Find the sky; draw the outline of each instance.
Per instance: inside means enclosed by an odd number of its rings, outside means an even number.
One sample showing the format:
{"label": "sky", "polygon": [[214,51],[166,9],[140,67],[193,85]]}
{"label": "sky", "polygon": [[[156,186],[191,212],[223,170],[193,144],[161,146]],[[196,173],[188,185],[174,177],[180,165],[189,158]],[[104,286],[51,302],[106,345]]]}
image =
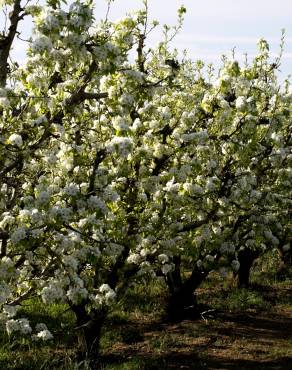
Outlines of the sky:
{"label": "sky", "polygon": [[[161,29],[163,24],[176,25],[177,9],[183,4],[187,9],[184,25],[180,33],[173,41],[172,45],[180,50],[186,49],[193,60],[201,59],[207,63],[214,63],[215,67],[219,67],[222,54],[230,55],[233,48],[237,59],[242,63],[246,52],[249,60],[255,55],[257,42],[262,36],[269,42],[272,55],[276,57],[280,49],[281,30],[285,28],[286,32],[284,52],[282,59],[280,78],[283,79],[292,73],[292,0],[163,0],[148,0],[150,19],[155,19],[159,21],[160,27],[154,31],[149,39],[149,43],[154,46],[161,38]],[[143,5],[141,0],[114,0],[112,4],[109,18],[113,20],[123,17],[126,13],[136,9],[141,9]],[[97,19],[104,18],[107,8],[106,0],[96,0],[95,13]],[[24,46],[21,42],[15,46],[14,55],[18,58],[24,58]],[[31,26],[27,19],[22,26],[28,31]]]}

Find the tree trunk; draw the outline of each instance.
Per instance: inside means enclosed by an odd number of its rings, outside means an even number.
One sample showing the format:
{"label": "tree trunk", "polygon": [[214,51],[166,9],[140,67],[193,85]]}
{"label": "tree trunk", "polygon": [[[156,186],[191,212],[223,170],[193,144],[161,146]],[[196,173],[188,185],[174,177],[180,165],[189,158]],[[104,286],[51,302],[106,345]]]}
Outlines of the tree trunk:
{"label": "tree trunk", "polygon": [[194,319],[199,317],[199,310],[196,297],[194,293],[196,288],[198,287],[208,274],[207,272],[201,270],[195,265],[192,272],[191,276],[184,281],[183,282],[181,278],[180,265],[181,261],[179,256],[175,256],[173,260],[175,267],[174,271],[168,274],[166,280],[169,290],[169,298],[167,306],[167,318],[171,321],[181,321],[185,319]]}
{"label": "tree trunk", "polygon": [[74,306],[72,308],[75,314],[77,323],[78,337],[78,347],[79,351],[78,354],[79,360],[89,360],[92,365],[93,370],[95,363],[97,366],[97,360],[99,355],[101,332],[106,317],[106,313],[104,310],[100,311],[92,311],[89,315],[85,310],[84,306]]}
{"label": "tree trunk", "polygon": [[240,265],[239,269],[237,273],[237,281],[238,287],[248,287],[250,283],[250,271],[252,266],[255,259],[259,257],[259,251],[253,250],[246,248],[238,252],[238,259],[240,263]]}
{"label": "tree trunk", "polygon": [[171,321],[177,322],[181,321],[185,319],[194,319],[198,317],[199,313],[197,302],[194,292],[194,290],[184,285],[182,287],[176,290],[170,294],[167,307],[167,318]]}
{"label": "tree trunk", "polygon": [[289,273],[289,271],[292,267],[292,256],[291,249],[287,251],[283,251],[283,249],[282,248],[278,248],[281,260],[279,268],[277,273],[277,277],[280,279],[285,279],[285,277],[287,277]]}

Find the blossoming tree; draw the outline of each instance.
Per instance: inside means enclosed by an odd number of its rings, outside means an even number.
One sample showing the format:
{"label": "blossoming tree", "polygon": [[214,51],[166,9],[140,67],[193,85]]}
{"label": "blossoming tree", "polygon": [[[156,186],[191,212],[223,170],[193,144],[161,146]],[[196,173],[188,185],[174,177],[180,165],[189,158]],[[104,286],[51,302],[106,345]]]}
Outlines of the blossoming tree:
{"label": "blossoming tree", "polygon": [[[174,55],[168,51],[169,29],[165,28],[165,40],[154,50],[145,48],[145,39],[152,26],[148,20],[147,9],[114,23],[106,19],[98,24],[94,22],[92,2],[75,1],[66,12],[58,1],[48,1],[46,6],[26,5],[23,9],[19,0],[4,2],[11,8],[10,25],[0,38],[0,172],[1,184],[0,207],[0,302],[9,334],[20,332],[41,339],[50,339],[53,335],[42,322],[32,329],[28,320],[18,316],[17,310],[25,300],[37,295],[47,304],[58,302],[66,303],[74,313],[84,353],[93,358],[97,356],[101,329],[109,308],[123,296],[131,280],[145,274],[164,276],[170,292],[169,312],[172,317],[182,317],[188,308],[195,305],[194,291],[211,269],[218,268],[223,274],[228,266],[236,270],[244,267],[246,258],[240,258],[243,252],[249,250],[263,251],[271,246],[279,246],[287,252],[291,238],[289,219],[291,212],[291,90],[278,87],[274,72],[276,67],[268,61],[268,45],[262,39],[258,56],[250,67],[240,68],[236,61],[225,61],[216,83],[207,83],[202,75],[201,64],[185,60],[177,63]],[[23,68],[7,61],[19,23],[28,13],[33,16],[35,27],[26,62]],[[190,278],[182,279],[184,270],[192,268]],[[185,11],[182,6],[179,11],[179,28]],[[137,56],[131,63],[133,50]]]}
{"label": "blossoming tree", "polygon": [[[290,252],[291,234],[291,126],[290,120],[291,108],[291,93],[288,86],[280,87],[275,76],[276,63],[270,62],[267,43],[262,39],[259,43],[259,53],[251,65],[240,68],[237,62],[226,60],[217,80],[212,86],[206,88],[201,103],[195,103],[193,114],[182,119],[178,129],[183,130],[186,123],[191,125],[190,135],[194,135],[193,128],[206,132],[207,138],[197,143],[193,154],[185,152],[186,162],[189,166],[193,166],[189,176],[181,182],[179,178],[176,183],[176,189],[172,188],[176,203],[183,202],[189,205],[183,209],[182,218],[188,217],[190,223],[180,225],[181,251],[176,254],[174,261],[175,269],[168,275],[168,284],[172,293],[169,310],[174,317],[183,317],[189,309],[193,310],[196,304],[193,292],[212,269],[217,268],[225,276],[228,264],[238,274],[239,285],[248,285],[250,269],[254,260],[266,251],[275,248],[285,251],[286,260]],[[190,256],[194,261],[191,275],[183,281],[181,271],[182,257],[189,266]]]}

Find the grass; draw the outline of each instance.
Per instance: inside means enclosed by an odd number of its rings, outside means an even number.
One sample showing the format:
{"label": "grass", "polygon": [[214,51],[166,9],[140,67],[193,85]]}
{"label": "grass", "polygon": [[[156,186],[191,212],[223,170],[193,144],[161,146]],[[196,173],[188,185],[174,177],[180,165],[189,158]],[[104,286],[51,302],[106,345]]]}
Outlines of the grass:
{"label": "grass", "polygon": [[[198,301],[205,313],[200,320],[172,324],[164,321],[164,310],[167,293],[164,283],[146,280],[141,284],[132,286],[123,301],[119,302],[110,314],[104,328],[101,343],[101,358],[98,369],[150,370],[155,369],[230,369],[239,368],[243,370],[264,369],[292,369],[292,297],[291,280],[278,281],[276,277],[276,269],[269,270],[264,263],[253,270],[252,289],[239,289],[234,286],[234,281],[231,275],[225,281],[213,272],[198,291]],[[55,340],[47,344],[33,343],[24,338],[10,338],[1,329],[0,340],[0,368],[10,370],[89,370],[88,363],[76,361],[76,337],[73,329],[75,324],[73,316],[65,305],[47,306],[37,300],[32,300],[22,309],[21,316],[29,317],[33,325],[38,322],[44,322],[55,335]]]}
{"label": "grass", "polygon": [[239,288],[235,287],[231,274],[228,279],[222,282],[219,276],[214,272],[209,278],[198,290],[198,302],[216,310],[233,312],[242,311],[255,311],[269,310],[271,307],[271,303],[265,299],[265,296],[261,290],[262,286],[247,289],[245,288]]}
{"label": "grass", "polygon": [[5,332],[2,326],[0,340],[0,368],[25,370],[54,368],[54,366],[58,366],[63,362],[62,366],[67,366],[67,362],[70,362],[70,358],[74,355],[73,342],[71,331],[74,324],[74,318],[66,305],[46,305],[36,298],[27,302],[19,312],[19,317],[28,317],[33,328],[37,323],[44,322],[50,331],[54,333],[55,341],[50,343],[33,342],[29,338],[14,336],[9,337]]}

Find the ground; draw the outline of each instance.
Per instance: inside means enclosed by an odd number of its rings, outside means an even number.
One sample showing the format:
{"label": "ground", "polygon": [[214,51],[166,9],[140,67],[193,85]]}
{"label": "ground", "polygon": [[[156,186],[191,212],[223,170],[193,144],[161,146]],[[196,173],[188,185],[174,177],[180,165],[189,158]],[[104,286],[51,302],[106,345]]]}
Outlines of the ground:
{"label": "ground", "polygon": [[[254,370],[266,369],[273,370],[292,369],[292,289],[282,284],[275,284],[274,286],[264,287],[258,286],[250,291],[246,291],[247,297],[253,291],[262,293],[266,307],[259,309],[251,304],[248,309],[240,311],[234,309],[223,311],[218,309],[204,313],[201,319],[194,321],[183,321],[182,323],[174,324],[151,321],[147,323],[138,321],[129,322],[121,329],[121,333],[132,333],[132,341],[135,343],[127,344],[125,338],[104,351],[102,368],[107,369],[198,369],[223,370],[227,369]],[[210,296],[210,291],[203,287],[198,293],[199,297]],[[225,289],[217,289],[216,295],[224,295]],[[227,301],[230,305],[230,296]]]}

